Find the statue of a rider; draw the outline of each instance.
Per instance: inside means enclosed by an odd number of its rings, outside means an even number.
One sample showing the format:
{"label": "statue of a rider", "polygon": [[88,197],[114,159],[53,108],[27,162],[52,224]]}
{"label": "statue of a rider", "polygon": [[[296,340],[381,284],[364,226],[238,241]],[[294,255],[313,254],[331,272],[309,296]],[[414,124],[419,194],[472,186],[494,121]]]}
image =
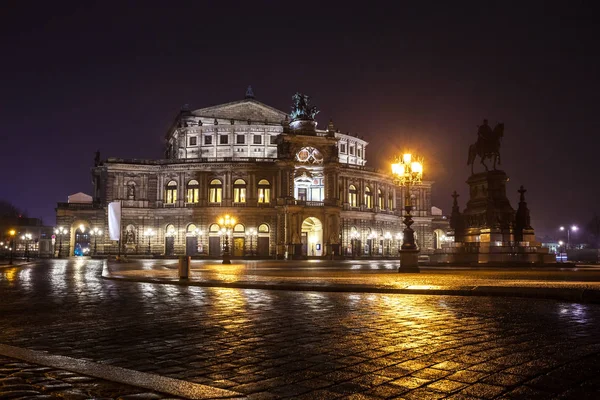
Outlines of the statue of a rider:
{"label": "statue of a rider", "polygon": [[478,133],[478,141],[477,145],[485,152],[490,152],[492,149],[493,133],[492,129],[489,125],[487,119],[483,119],[483,124],[479,126]]}
{"label": "statue of a rider", "polygon": [[483,124],[478,127],[478,135],[477,142],[469,147],[468,165],[471,165],[473,174],[473,168],[476,157],[479,156],[481,160],[481,164],[484,166],[486,171],[488,171],[488,167],[485,162],[486,158],[493,161],[492,169],[496,170],[496,164],[501,164],[500,155],[500,143],[503,136],[504,128],[504,123],[498,123],[494,129],[491,128],[487,119],[483,119]]}

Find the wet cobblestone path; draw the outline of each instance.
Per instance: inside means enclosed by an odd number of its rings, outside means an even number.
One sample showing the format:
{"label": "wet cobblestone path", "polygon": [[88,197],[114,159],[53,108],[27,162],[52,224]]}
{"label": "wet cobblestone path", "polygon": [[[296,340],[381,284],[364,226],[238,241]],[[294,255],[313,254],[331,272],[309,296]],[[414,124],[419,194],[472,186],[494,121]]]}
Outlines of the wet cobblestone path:
{"label": "wet cobblestone path", "polygon": [[245,289],[206,288],[110,281],[100,279],[102,262],[90,260],[50,260],[34,266],[0,270],[0,343],[93,361],[233,390],[257,399],[281,398],[310,399],[349,398],[364,399],[395,398],[420,399],[455,398],[552,398],[595,399],[600,388],[600,305],[584,305],[541,300],[500,298],[270,291]]}

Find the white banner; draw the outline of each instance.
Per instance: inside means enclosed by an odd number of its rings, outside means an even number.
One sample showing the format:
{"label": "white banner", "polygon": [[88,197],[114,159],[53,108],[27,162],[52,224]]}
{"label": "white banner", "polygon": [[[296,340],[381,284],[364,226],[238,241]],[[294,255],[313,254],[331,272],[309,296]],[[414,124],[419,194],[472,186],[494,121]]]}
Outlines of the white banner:
{"label": "white banner", "polygon": [[110,240],[114,240],[116,241],[120,240],[121,222],[121,202],[119,201],[109,203],[108,208],[108,216],[109,234]]}

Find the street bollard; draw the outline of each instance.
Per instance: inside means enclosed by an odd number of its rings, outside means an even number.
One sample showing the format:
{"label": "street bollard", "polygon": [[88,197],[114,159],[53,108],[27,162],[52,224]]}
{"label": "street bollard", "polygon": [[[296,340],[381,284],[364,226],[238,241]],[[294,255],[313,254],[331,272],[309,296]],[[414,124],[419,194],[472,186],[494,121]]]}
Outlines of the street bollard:
{"label": "street bollard", "polygon": [[189,256],[180,256],[179,259],[179,265],[178,269],[179,275],[179,279],[188,279],[189,275],[189,270],[191,261],[191,257]]}

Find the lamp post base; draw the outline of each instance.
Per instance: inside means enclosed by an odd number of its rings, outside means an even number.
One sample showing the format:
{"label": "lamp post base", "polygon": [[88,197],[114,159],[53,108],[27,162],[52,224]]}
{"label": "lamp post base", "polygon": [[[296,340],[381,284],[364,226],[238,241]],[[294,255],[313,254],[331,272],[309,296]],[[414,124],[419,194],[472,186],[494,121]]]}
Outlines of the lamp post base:
{"label": "lamp post base", "polygon": [[400,266],[398,269],[398,273],[419,273],[420,271],[418,264],[418,258],[419,250],[402,249],[400,252]]}
{"label": "lamp post base", "polygon": [[231,262],[230,255],[228,254],[224,254],[223,257],[222,264],[231,264]]}

